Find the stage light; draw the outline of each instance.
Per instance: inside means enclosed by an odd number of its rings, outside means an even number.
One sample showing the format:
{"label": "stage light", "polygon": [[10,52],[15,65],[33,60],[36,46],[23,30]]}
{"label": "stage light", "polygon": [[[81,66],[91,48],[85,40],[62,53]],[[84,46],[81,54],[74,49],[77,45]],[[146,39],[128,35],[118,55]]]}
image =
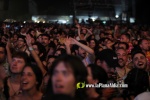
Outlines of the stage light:
{"label": "stage light", "polygon": [[116,15],[115,18],[119,18],[119,15]]}

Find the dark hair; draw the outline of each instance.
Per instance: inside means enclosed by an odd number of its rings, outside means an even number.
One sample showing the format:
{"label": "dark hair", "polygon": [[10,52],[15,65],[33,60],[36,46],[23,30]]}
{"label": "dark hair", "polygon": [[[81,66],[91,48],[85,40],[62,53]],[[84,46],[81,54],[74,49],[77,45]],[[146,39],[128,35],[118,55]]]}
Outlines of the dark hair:
{"label": "dark hair", "polygon": [[125,83],[129,85],[128,86],[127,90],[129,91],[128,94],[136,96],[137,95],[141,93],[146,91],[149,87],[149,78],[147,72],[142,69],[135,68],[131,70],[128,74],[126,80],[125,78]]}
{"label": "dark hair", "polygon": [[138,42],[138,45],[142,44],[143,40],[147,40],[148,42],[148,39],[144,38],[142,40],[141,38]]}
{"label": "dark hair", "polygon": [[[83,63],[78,57],[70,55],[64,55],[66,56],[62,56],[54,61],[54,63],[53,63],[49,72],[49,74],[52,78],[53,74],[53,72],[54,70],[60,62],[63,62],[66,66],[67,67],[71,68],[73,72],[75,79],[77,83],[80,82],[87,82],[87,71],[85,65]],[[83,89],[77,89],[75,93],[75,98],[77,98],[77,100],[85,100],[86,95],[85,91],[86,93],[86,89],[85,88]],[[53,95],[54,95],[52,88],[52,82],[50,78],[49,83],[47,89],[47,91],[43,100],[47,100],[47,96],[48,98],[50,94]]]}
{"label": "dark hair", "polygon": [[[91,74],[92,72],[93,79],[97,79],[99,84],[100,83],[106,84],[107,82],[108,77],[107,74],[104,69],[99,66],[98,66],[94,64],[91,64],[86,67],[89,67],[91,70]],[[100,94],[100,90],[102,89],[98,88],[97,87],[96,92]]]}
{"label": "dark hair", "polygon": [[58,51],[59,51],[62,53],[58,56],[60,56],[66,55],[66,50],[62,48],[58,48],[60,49],[57,49],[55,53]]}
{"label": "dark hair", "polygon": [[120,36],[125,35],[130,41],[130,35],[127,33],[123,34]]}
{"label": "dark hair", "polygon": [[58,57],[51,55],[50,56],[49,54],[48,59],[53,58],[57,59],[56,58]]}
{"label": "dark hair", "polygon": [[139,53],[145,56],[146,57],[145,53],[140,50],[135,50],[137,51],[132,52],[131,56],[132,58],[133,59],[135,55]]}
{"label": "dark hair", "polygon": [[4,50],[5,56],[7,54],[6,45],[7,44],[1,43],[0,44],[0,48],[1,46]]}
{"label": "dark hair", "polygon": [[41,34],[41,36],[45,36],[49,38],[47,39],[50,40],[50,38],[49,34],[45,33],[43,34]]}
{"label": "dark hair", "polygon": [[125,42],[119,42],[118,45],[122,44],[125,45],[127,50],[129,49],[129,45]]}
{"label": "dark hair", "polygon": [[24,67],[23,71],[26,67],[30,67],[34,73],[36,77],[36,81],[38,82],[36,87],[38,91],[40,87],[41,86],[43,77],[42,72],[39,67],[33,64],[28,64]]}
{"label": "dark hair", "polygon": [[26,64],[30,62],[29,59],[28,55],[27,54],[27,53],[21,51],[17,51],[19,52],[15,52],[12,57],[12,58],[17,57],[15,58],[20,58],[24,59],[25,63]]}
{"label": "dark hair", "polygon": [[24,35],[20,35],[19,34],[18,39],[20,38],[23,39],[24,43],[26,43],[25,36]]}
{"label": "dark hair", "polygon": [[40,57],[40,60],[44,61],[46,56],[46,50],[44,46],[40,43],[38,42],[36,42],[32,45],[36,45],[39,51],[39,54],[43,53],[42,57]]}

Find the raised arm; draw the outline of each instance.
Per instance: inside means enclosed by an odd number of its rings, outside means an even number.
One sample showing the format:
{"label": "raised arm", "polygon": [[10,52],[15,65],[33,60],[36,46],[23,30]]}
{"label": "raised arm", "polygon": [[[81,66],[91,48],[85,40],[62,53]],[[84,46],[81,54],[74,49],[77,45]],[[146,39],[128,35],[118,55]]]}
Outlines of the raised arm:
{"label": "raised arm", "polygon": [[10,46],[11,46],[9,39],[6,46],[7,55],[7,59],[9,64],[11,64],[12,60],[12,55],[10,50]]}
{"label": "raised arm", "polygon": [[26,41],[30,52],[32,56],[36,62],[38,66],[41,70],[43,74],[43,77],[46,73],[46,70],[45,70],[43,65],[39,57],[34,50],[31,43],[31,38],[28,34],[26,37]]}
{"label": "raised arm", "polygon": [[64,43],[66,47],[67,54],[71,55],[70,45],[71,43],[71,39],[67,37],[65,40],[65,43]]}
{"label": "raised arm", "polygon": [[87,46],[79,42],[75,39],[71,38],[71,43],[74,44],[78,45],[80,47],[90,54],[94,55],[94,50]]}

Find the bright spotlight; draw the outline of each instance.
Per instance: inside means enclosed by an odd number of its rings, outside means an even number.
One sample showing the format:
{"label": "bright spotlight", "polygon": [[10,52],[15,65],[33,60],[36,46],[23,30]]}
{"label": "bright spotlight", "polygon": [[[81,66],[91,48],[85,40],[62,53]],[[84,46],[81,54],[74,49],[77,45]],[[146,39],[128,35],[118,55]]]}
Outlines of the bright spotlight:
{"label": "bright spotlight", "polygon": [[119,15],[114,16],[117,18],[119,18]]}
{"label": "bright spotlight", "polygon": [[103,21],[103,24],[106,24],[106,21]]}
{"label": "bright spotlight", "polygon": [[25,23],[26,23],[26,21],[22,22]]}

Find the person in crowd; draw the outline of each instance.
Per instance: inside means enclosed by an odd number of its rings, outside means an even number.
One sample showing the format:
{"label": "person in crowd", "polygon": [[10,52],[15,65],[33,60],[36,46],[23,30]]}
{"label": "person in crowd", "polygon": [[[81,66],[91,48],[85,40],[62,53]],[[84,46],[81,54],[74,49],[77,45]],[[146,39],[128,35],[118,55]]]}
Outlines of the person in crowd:
{"label": "person in crowd", "polygon": [[146,38],[139,40],[139,43],[138,44],[140,48],[145,54],[148,61],[148,63],[147,61],[149,67],[150,63],[150,54],[149,47],[149,43],[148,39],[144,39]]}
{"label": "person in crowd", "polygon": [[9,65],[7,59],[7,54],[6,45],[2,43],[0,43],[0,67],[4,67],[6,74],[7,72],[7,77],[9,74]]}
{"label": "person in crowd", "polygon": [[[44,65],[46,66],[46,58],[45,60],[46,56],[46,51],[44,47],[41,43],[37,42],[36,41],[33,45],[32,43],[33,48],[38,56],[39,56],[40,60],[43,64]],[[35,62],[33,57],[32,56],[30,57],[32,62]]]}
{"label": "person in crowd", "polygon": [[120,41],[123,42],[127,43],[129,46],[128,52],[131,53],[131,51],[133,48],[133,46],[131,42],[131,37],[127,32],[126,34],[122,34],[120,38]]}
{"label": "person in crowd", "polygon": [[[117,80],[120,81],[123,81],[130,70],[128,67],[128,55],[127,50],[126,50],[122,48],[118,48],[116,51],[117,56],[118,58],[118,62],[119,66],[116,67],[117,76]],[[120,82],[122,83],[124,82]]]}
{"label": "person in crowd", "polygon": [[60,58],[55,60],[51,67],[50,73],[49,74],[51,78],[50,79],[48,85],[47,90],[42,100],[50,100],[50,98],[52,98],[54,94],[64,94],[72,97],[78,100],[86,100],[86,92],[85,88],[81,89],[77,89],[76,85],[77,85],[78,82],[87,82],[87,72],[86,68],[81,60],[77,57],[69,55],[64,55],[66,56],[61,56]]}
{"label": "person in crowd", "polygon": [[25,36],[21,35],[19,35],[18,39],[17,42],[18,40],[17,45],[17,50],[15,51],[19,51],[26,52],[29,56],[30,54],[30,52],[29,52],[27,47],[25,38],[27,38]]}
{"label": "person in crowd", "polygon": [[28,55],[24,52],[15,52],[17,53],[13,54],[12,59],[10,66],[10,77],[6,78],[6,80],[4,82],[4,93],[7,99],[10,97],[15,95],[19,93],[21,88],[20,89],[21,74],[23,69],[27,63],[28,61],[29,63],[28,59]]}
{"label": "person in crowd", "polygon": [[48,53],[49,49],[50,37],[49,35],[45,33],[45,34],[40,35],[42,36],[42,44],[45,48],[46,49],[46,53]]}
{"label": "person in crowd", "polygon": [[119,66],[118,61],[117,55],[116,54],[113,50],[109,49],[104,49],[106,50],[101,50],[103,51],[99,52],[98,57],[100,60],[101,66],[106,72],[108,76],[108,78],[112,78],[116,77],[115,74],[115,68]]}
{"label": "person in crowd", "polygon": [[39,34],[36,39],[36,42],[42,43],[42,34]]}
{"label": "person in crowd", "polygon": [[[77,82],[81,82],[85,80],[86,83],[96,83],[104,81],[104,79],[98,80],[103,74],[95,78],[95,75],[98,71],[93,72],[94,68],[103,72],[102,69],[106,72],[108,78],[106,83],[117,82],[123,83],[129,71],[134,68],[145,71],[150,77],[150,39],[148,33],[149,26],[138,25],[136,24],[132,25],[122,23],[122,25],[118,24],[116,25],[109,22],[105,25],[93,22],[92,24],[80,23],[76,19],[75,24],[43,23],[15,23],[4,23],[0,24],[0,73],[0,82],[0,95],[4,93],[7,100],[10,96],[13,97],[19,96],[25,99],[31,99],[28,92],[23,88],[23,92],[20,91],[22,88],[20,84],[23,70],[26,76],[26,67],[28,71],[33,72],[34,78],[37,77],[31,65],[26,66],[28,60],[30,60],[31,64],[35,64],[42,73],[42,83],[40,87],[29,83],[31,87],[33,86],[35,90],[32,92],[36,91],[41,94],[41,92],[44,93],[44,100],[47,98],[49,100],[59,99],[58,96],[59,96],[67,100],[68,99],[72,100],[77,99],[77,100],[84,99],[104,99],[109,100],[126,99],[132,97],[138,100],[141,97],[149,94],[149,92],[142,91],[145,93],[140,92],[135,95],[122,95],[127,93],[128,89],[124,94],[123,89],[117,88],[100,89],[100,92],[95,89],[87,89],[86,93],[84,89],[77,89],[76,86]],[[82,67],[88,71],[88,82],[86,81],[85,76],[85,71]],[[81,96],[82,92],[88,95]],[[31,83],[35,83],[37,81],[34,79]],[[80,77],[85,78],[80,81]],[[140,76],[144,78],[146,76],[142,75]],[[28,80],[30,78],[26,77],[24,78]],[[56,72],[61,72],[59,73],[56,76]],[[6,27],[6,25],[10,25],[10,27]],[[93,68],[89,66],[97,66]],[[40,89],[35,88],[36,86]],[[28,89],[32,91],[32,89]],[[26,96],[23,94],[27,94]]]}
{"label": "person in crowd", "polygon": [[82,40],[80,41],[74,40],[76,39],[71,38],[71,43],[77,45],[78,47],[78,54],[77,54],[82,60],[85,65],[86,66],[90,64],[94,63],[95,59],[95,54],[94,50],[89,47],[88,47],[86,42]]}
{"label": "person in crowd", "polygon": [[58,57],[54,56],[49,56],[47,62],[47,67],[49,70],[52,64],[56,59]]}
{"label": "person in crowd", "polygon": [[[89,84],[96,84],[101,83],[106,84],[107,82],[108,77],[106,72],[100,67],[94,64],[91,64],[87,66],[88,75],[87,78]],[[100,100],[101,97],[105,95],[103,94],[102,93],[102,88],[96,88],[98,89],[92,88],[87,88],[87,90],[88,100]]]}
{"label": "person in crowd", "polygon": [[[138,95],[142,93],[147,91],[149,87],[149,78],[147,72],[142,69],[136,68],[135,68],[131,70],[128,74],[125,80],[125,84],[128,84],[128,88],[125,89],[124,94],[125,94],[127,98],[132,100],[133,99]],[[146,100],[144,98],[147,98],[147,96],[142,99],[142,100]]]}
{"label": "person in crowd", "polygon": [[21,93],[15,95],[9,98],[11,99],[8,100],[41,100],[43,95],[39,90],[40,90],[41,82],[42,84],[42,80],[43,76],[42,78],[42,73],[40,69],[38,69],[40,68],[36,66],[31,64],[32,65],[28,64],[30,65],[26,65],[23,70],[21,77],[20,86],[21,84],[20,89],[21,87]]}
{"label": "person in crowd", "polygon": [[133,52],[132,55],[132,59],[134,67],[137,68],[142,69],[146,71],[147,69],[147,61],[146,56],[144,52],[138,50],[138,51]]}

